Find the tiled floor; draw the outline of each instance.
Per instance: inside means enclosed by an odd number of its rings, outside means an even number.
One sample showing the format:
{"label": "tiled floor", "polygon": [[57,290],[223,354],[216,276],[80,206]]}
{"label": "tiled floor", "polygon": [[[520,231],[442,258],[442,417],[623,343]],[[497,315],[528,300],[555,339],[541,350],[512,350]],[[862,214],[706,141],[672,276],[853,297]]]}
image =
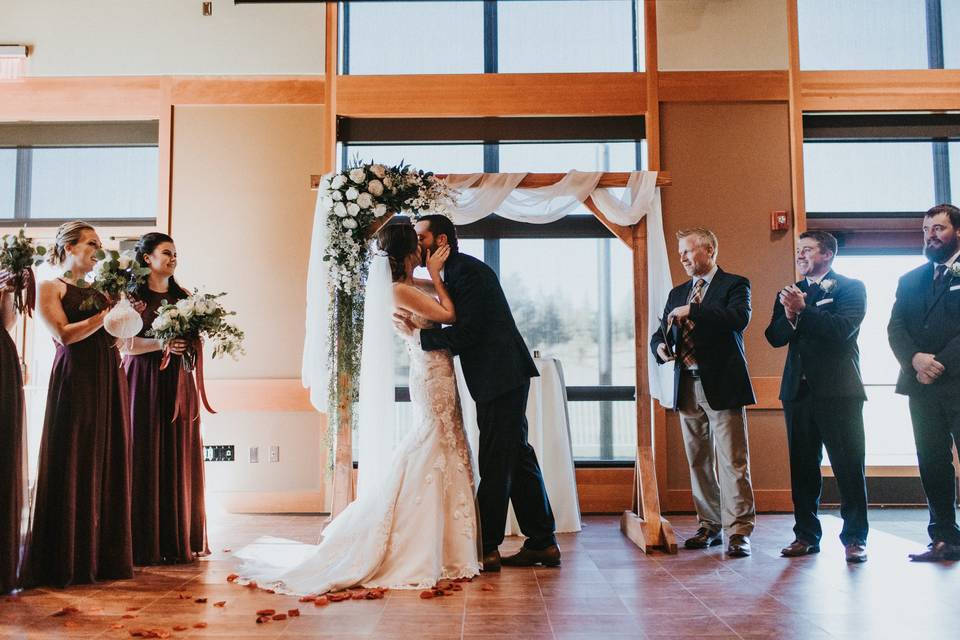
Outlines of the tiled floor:
{"label": "tiled floor", "polygon": [[[874,511],[868,564],[848,567],[836,538],[840,520],[827,515],[823,553],[790,561],[779,557],[778,548],[791,540],[789,515],[761,516],[754,538],[754,556],[744,559],[726,559],[720,546],[707,551],[681,551],[677,556],[644,555],[619,533],[616,517],[588,517],[583,533],[562,536],[563,566],[558,569],[508,569],[464,584],[464,590],[444,598],[421,600],[418,592],[392,591],[382,600],[344,602],[321,607],[228,584],[225,577],[235,569],[229,547],[236,549],[262,534],[281,535],[312,542],[322,518],[304,516],[224,516],[211,522],[212,557],[192,566],[139,569],[134,580],[56,591],[38,590],[0,600],[0,638],[130,638],[137,629],[155,629],[171,635],[156,637],[369,638],[429,639],[518,637],[527,640],[574,638],[761,638],[817,640],[823,638],[956,638],[960,632],[960,568],[957,564],[911,565],[905,555],[923,548],[925,511]],[[255,612],[263,607],[283,611],[297,606],[301,617],[257,625]],[[692,533],[696,524],[690,515],[670,518],[680,535]],[[67,605],[79,610],[64,616],[51,615]]]}

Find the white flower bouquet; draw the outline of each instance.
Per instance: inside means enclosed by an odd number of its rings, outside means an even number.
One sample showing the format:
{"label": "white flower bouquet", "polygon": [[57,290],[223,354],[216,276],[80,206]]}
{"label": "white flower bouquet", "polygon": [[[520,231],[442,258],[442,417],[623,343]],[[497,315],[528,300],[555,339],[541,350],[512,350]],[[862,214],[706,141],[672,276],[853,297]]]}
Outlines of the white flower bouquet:
{"label": "white flower bouquet", "polygon": [[212,357],[217,358],[227,354],[235,359],[245,353],[243,346],[244,332],[224,319],[236,313],[226,310],[218,300],[226,293],[213,294],[201,293],[195,290],[193,295],[171,304],[165,302],[159,308],[147,335],[157,339],[164,348],[174,339],[185,339],[189,344],[182,357],[183,369],[192,370],[196,364],[200,351],[202,338],[210,341],[213,345]]}
{"label": "white flower bouquet", "polygon": [[[111,300],[118,300],[129,294],[134,293],[139,285],[143,283],[150,272],[149,268],[141,266],[137,260],[135,252],[130,250],[121,253],[113,250],[101,250],[96,253],[97,261],[92,273],[92,282],[81,280],[76,282],[77,286],[91,288],[101,293]],[[104,301],[100,296],[88,296],[81,305],[81,309],[102,308]],[[67,272],[64,277],[70,278],[71,274]]]}

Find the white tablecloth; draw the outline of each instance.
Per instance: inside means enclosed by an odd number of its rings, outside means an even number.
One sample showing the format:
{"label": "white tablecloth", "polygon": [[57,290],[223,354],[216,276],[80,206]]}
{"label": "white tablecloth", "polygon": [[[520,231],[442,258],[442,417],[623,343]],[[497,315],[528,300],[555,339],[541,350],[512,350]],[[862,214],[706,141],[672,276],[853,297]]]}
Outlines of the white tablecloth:
{"label": "white tablecloth", "polygon": [[[532,378],[526,414],[528,422],[528,441],[535,450],[543,475],[546,488],[554,514],[557,533],[576,532],[581,531],[581,523],[570,433],[570,428],[562,366],[558,359],[550,357],[534,359],[541,376],[537,378]],[[457,357],[456,364],[459,391],[463,410],[465,425],[473,454],[474,468],[478,470],[477,459],[479,432],[476,416],[476,407],[467,390]],[[522,535],[511,505],[506,526],[506,535]]]}

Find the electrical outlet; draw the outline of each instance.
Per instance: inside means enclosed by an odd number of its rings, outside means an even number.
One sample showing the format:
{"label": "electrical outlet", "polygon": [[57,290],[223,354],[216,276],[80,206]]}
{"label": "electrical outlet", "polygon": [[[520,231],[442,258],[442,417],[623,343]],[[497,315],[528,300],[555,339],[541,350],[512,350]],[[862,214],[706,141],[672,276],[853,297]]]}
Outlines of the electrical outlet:
{"label": "electrical outlet", "polygon": [[259,448],[255,446],[249,448],[249,463],[259,463]]}
{"label": "electrical outlet", "polygon": [[213,2],[202,2],[202,16],[211,16],[213,8]]}
{"label": "electrical outlet", "polygon": [[204,445],[204,462],[230,462],[234,461],[234,445]]}
{"label": "electrical outlet", "polygon": [[270,462],[279,462],[279,445],[274,445],[270,447]]}

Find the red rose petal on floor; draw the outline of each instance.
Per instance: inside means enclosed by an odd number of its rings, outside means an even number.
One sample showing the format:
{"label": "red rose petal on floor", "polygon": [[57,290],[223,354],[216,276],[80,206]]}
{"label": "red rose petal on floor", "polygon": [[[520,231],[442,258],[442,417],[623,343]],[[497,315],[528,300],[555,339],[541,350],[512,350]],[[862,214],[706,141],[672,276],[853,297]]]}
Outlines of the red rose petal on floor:
{"label": "red rose petal on floor", "polygon": [[200,629],[207,628],[208,624],[207,622],[198,622],[193,625],[194,628]]}
{"label": "red rose petal on floor", "polygon": [[275,614],[277,610],[273,609],[261,609],[256,612],[258,616],[271,616]]}
{"label": "red rose petal on floor", "polygon": [[452,586],[452,591],[458,592],[463,590],[461,586],[458,584],[456,584]]}
{"label": "red rose petal on floor", "polygon": [[173,627],[174,632],[175,631],[184,631],[189,629],[190,628],[184,625],[177,625]]}
{"label": "red rose petal on floor", "polygon": [[203,597],[202,598],[198,598],[193,601],[196,603],[202,604],[207,603],[208,599],[209,598]]}
{"label": "red rose petal on floor", "polygon": [[347,600],[351,598],[351,594],[348,592],[342,592],[338,593],[330,593],[326,596],[329,601],[333,603],[340,602]]}
{"label": "red rose petal on floor", "polygon": [[274,594],[276,593],[275,590],[271,589],[265,589],[264,591],[268,594]]}
{"label": "red rose petal on floor", "polygon": [[296,608],[292,609],[289,609],[287,613],[288,616],[292,618],[293,617],[299,617],[300,615],[300,610]]}
{"label": "red rose petal on floor", "polygon": [[489,584],[484,584],[481,588],[482,591],[494,591],[495,589],[493,585]]}
{"label": "red rose petal on floor", "polygon": [[422,599],[430,599],[434,598],[434,594],[433,591],[429,590],[427,591],[423,591],[421,592],[419,597]]}
{"label": "red rose petal on floor", "polygon": [[315,607],[319,607],[328,605],[329,601],[326,596],[320,596],[313,600]]}
{"label": "red rose petal on floor", "polygon": [[303,596],[299,598],[299,602],[304,603],[315,602],[317,598],[317,596],[311,596],[307,595],[309,596]]}
{"label": "red rose petal on floor", "polygon": [[138,616],[131,614],[125,614],[121,616],[121,618],[126,619],[134,619]]}
{"label": "red rose petal on floor", "polygon": [[256,581],[251,581],[245,585],[247,588],[252,589],[257,589],[258,585]]}
{"label": "red rose petal on floor", "polygon": [[286,620],[288,616],[284,613],[278,613],[272,616],[272,620],[277,621],[279,621]]}
{"label": "red rose petal on floor", "polygon": [[237,580],[240,576],[238,574],[232,573],[227,576],[226,581],[229,582],[233,582]]}
{"label": "red rose petal on floor", "polygon": [[432,592],[435,597],[442,597],[446,595],[447,595],[443,590],[434,588]]}
{"label": "red rose petal on floor", "polygon": [[357,592],[351,595],[351,599],[354,600],[363,600],[367,599],[367,595],[366,592],[360,591],[362,592]]}
{"label": "red rose petal on floor", "polygon": [[125,628],[125,625],[121,623],[112,623],[109,628],[112,629],[121,629]]}
{"label": "red rose petal on floor", "polygon": [[263,624],[271,621],[271,618],[268,616],[260,616],[256,618],[256,623],[259,624]]}
{"label": "red rose petal on floor", "polygon": [[178,599],[191,599],[192,597],[191,595],[181,592],[179,593],[178,594]]}
{"label": "red rose petal on floor", "polygon": [[218,601],[213,604],[214,607],[218,607],[221,608],[225,607],[226,601]]}
{"label": "red rose petal on floor", "polygon": [[74,606],[65,606],[53,614],[53,616],[58,617],[76,613],[80,612],[78,608]]}
{"label": "red rose petal on floor", "polygon": [[127,606],[126,611],[130,612],[137,611],[141,608],[139,607],[128,607]]}

